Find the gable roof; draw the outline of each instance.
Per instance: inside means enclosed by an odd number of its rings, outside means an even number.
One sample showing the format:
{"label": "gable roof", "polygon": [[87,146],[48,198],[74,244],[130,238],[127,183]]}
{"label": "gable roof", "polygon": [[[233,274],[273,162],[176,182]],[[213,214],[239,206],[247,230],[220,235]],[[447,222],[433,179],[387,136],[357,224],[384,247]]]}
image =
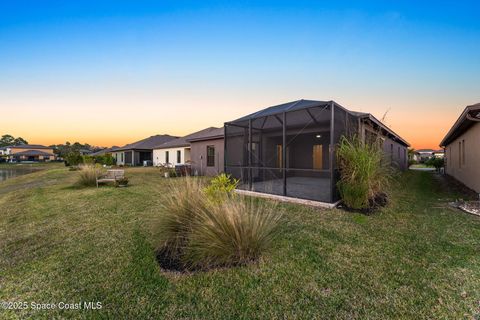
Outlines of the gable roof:
{"label": "gable roof", "polygon": [[460,116],[445,136],[440,143],[440,146],[443,147],[447,146],[449,144],[459,136],[469,129],[473,124],[480,121],[480,103],[479,103],[466,107]]}
{"label": "gable roof", "polygon": [[116,146],[113,146],[109,148],[105,148],[95,152],[91,153],[90,156],[100,156],[118,149],[120,147]]}
{"label": "gable roof", "polygon": [[436,151],[432,149],[431,149],[417,149],[419,150],[415,150],[415,152],[420,153],[429,153],[427,152],[432,153]]}
{"label": "gable roof", "polygon": [[199,134],[194,137],[188,138],[187,141],[190,142],[194,142],[208,140],[219,139],[223,139],[224,137],[224,127],[217,128],[213,127],[211,127],[204,130],[204,132]]}
{"label": "gable roof", "polygon": [[172,136],[165,134],[161,135],[156,135],[124,146],[113,150],[111,151],[117,151],[132,150],[136,149],[145,150],[153,150],[155,146],[157,146],[166,142],[177,138],[176,136]]}
{"label": "gable roof", "polygon": [[242,117],[231,122],[243,121],[282,113],[292,111],[309,108],[325,106],[334,101],[326,101],[306,100],[302,99],[282,104],[269,107]]}
{"label": "gable roof", "polygon": [[52,149],[51,147],[43,146],[44,145],[32,144],[23,144],[25,145],[8,146],[4,148],[21,149]]}
{"label": "gable roof", "polygon": [[351,111],[332,100],[328,101],[308,100],[303,99],[269,107],[248,115],[227,123],[225,124],[251,120],[268,116],[281,114],[281,113],[317,107],[325,107],[333,103],[337,107],[358,118],[362,119],[366,119],[381,128],[395,140],[409,148],[409,143],[380,121],[371,114],[362,112]]}
{"label": "gable roof", "polygon": [[27,150],[25,151],[24,151],[13,154],[13,156],[53,156],[53,153],[48,153],[43,151],[37,150]]}
{"label": "gable roof", "polygon": [[218,129],[220,128],[210,127],[190,134],[164,143],[156,146],[154,149],[164,149],[182,147],[186,147],[190,146],[190,140],[195,139],[209,134],[212,130]]}

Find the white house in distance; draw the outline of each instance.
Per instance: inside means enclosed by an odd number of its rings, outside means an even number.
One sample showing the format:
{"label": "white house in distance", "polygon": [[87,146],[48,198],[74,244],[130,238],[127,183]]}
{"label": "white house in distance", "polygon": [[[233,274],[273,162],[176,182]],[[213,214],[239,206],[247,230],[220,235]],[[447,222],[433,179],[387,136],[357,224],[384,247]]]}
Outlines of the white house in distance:
{"label": "white house in distance", "polygon": [[126,145],[122,147],[116,148],[110,151],[112,155],[116,161],[116,165],[123,166],[138,166],[143,165],[144,161],[148,162],[152,161],[152,155],[154,146],[176,139],[177,137],[172,136],[164,134],[162,135],[157,135]]}
{"label": "white house in distance", "polygon": [[210,127],[200,131],[166,142],[157,146],[153,148],[153,157],[152,161],[154,166],[163,166],[174,167],[177,165],[183,165],[191,163],[191,143],[187,140],[193,139],[198,136],[202,136],[206,132],[210,131],[217,128]]}

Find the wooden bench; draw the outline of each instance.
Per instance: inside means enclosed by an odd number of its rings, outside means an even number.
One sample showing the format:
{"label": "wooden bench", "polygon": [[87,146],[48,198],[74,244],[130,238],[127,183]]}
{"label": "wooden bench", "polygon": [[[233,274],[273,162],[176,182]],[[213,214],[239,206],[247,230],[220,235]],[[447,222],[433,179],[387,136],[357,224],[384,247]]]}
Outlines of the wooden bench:
{"label": "wooden bench", "polygon": [[107,173],[99,178],[98,176],[96,180],[97,188],[99,187],[99,183],[114,182],[114,183],[124,178],[124,170],[120,170],[117,169],[113,170],[107,170]]}

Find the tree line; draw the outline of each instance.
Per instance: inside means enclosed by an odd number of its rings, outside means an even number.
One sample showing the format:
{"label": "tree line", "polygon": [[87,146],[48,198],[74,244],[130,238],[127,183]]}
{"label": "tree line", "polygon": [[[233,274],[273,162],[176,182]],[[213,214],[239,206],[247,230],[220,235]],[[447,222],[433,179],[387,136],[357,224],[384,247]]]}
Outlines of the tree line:
{"label": "tree line", "polygon": [[15,146],[24,145],[29,143],[24,139],[22,137],[18,137],[16,138],[13,136],[9,134],[5,134],[1,136],[0,141],[0,147]]}

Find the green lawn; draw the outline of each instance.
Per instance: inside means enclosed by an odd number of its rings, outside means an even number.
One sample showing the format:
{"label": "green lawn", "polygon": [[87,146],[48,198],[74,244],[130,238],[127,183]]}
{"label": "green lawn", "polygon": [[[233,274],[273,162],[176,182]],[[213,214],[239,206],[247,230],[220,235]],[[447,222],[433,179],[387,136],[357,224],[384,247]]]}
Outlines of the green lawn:
{"label": "green lawn", "polygon": [[409,167],[412,168],[435,168],[432,166],[428,166],[425,164],[422,163],[418,164],[413,164]]}
{"label": "green lawn", "polygon": [[158,205],[162,194],[168,193],[167,182],[152,168],[136,168],[126,170],[132,186],[125,188],[78,188],[73,186],[78,173],[54,164],[51,168],[0,183],[0,300],[45,303],[99,301],[103,304],[100,310],[0,311],[0,318],[91,318],[134,319],[189,318],[212,319],[292,318],[367,319],[403,318],[408,319],[470,319],[480,313],[480,219],[448,208],[445,201],[455,196],[438,189],[429,172],[408,172],[402,177],[389,207],[370,217],[338,210],[321,210],[293,205],[281,205],[287,211],[281,235],[272,253],[256,265],[184,275],[162,273],[156,262],[149,228],[150,222],[162,213]]}

